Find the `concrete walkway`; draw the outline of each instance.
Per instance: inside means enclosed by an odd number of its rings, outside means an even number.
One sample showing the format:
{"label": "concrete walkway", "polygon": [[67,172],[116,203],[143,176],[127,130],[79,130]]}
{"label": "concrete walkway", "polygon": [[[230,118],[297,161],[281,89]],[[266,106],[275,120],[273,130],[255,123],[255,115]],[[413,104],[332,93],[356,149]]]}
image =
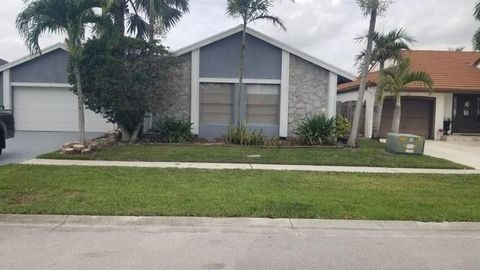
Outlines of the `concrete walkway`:
{"label": "concrete walkway", "polygon": [[121,161],[66,160],[32,159],[21,164],[38,165],[73,166],[87,166],[110,167],[131,167],[154,168],[169,168],[192,169],[225,170],[223,169],[256,170],[293,171],[328,172],[368,173],[413,174],[480,174],[480,170],[466,170],[444,169],[425,169],[403,168],[362,167],[332,166],[291,165],[257,164],[213,163],[159,162],[145,162]]}
{"label": "concrete walkway", "polygon": [[431,156],[448,160],[474,168],[480,170],[480,142],[456,142],[434,141],[426,141],[425,150],[425,154]]}
{"label": "concrete walkway", "polygon": [[480,223],[432,223],[410,222],[324,220],[233,218],[140,217],[51,216],[11,215],[0,215],[0,259],[3,269],[145,269],[299,269],[349,269],[364,270],[377,269],[425,269],[448,270],[455,269],[480,270]]}

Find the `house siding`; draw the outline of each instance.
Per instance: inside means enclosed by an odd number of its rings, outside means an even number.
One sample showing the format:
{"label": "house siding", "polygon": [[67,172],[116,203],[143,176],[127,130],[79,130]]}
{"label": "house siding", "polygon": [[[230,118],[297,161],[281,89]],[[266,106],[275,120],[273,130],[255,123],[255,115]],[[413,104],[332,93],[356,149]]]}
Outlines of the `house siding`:
{"label": "house siding", "polygon": [[299,122],[309,115],[321,113],[328,114],[329,92],[329,71],[307,61],[294,55],[290,55],[289,95],[288,110],[288,135],[294,137]]}
{"label": "house siding", "polygon": [[67,84],[67,69],[69,58],[69,53],[62,49],[57,49],[57,50],[47,53],[15,67],[11,68],[11,82],[43,83],[60,83]]}
{"label": "house siding", "polygon": [[[200,49],[200,78],[237,78],[239,74],[238,68],[240,60],[240,55],[241,33],[237,33],[219,41],[215,42]],[[272,45],[257,38],[247,34],[245,54],[245,78],[252,79],[281,79],[281,72],[282,50]]]}
{"label": "house siding", "polygon": [[153,111],[155,114],[155,118],[164,117],[168,117],[178,119],[190,120],[191,108],[191,87],[192,61],[191,52],[178,57],[178,63],[171,71],[169,82],[169,87],[161,93],[159,98],[154,103]]}

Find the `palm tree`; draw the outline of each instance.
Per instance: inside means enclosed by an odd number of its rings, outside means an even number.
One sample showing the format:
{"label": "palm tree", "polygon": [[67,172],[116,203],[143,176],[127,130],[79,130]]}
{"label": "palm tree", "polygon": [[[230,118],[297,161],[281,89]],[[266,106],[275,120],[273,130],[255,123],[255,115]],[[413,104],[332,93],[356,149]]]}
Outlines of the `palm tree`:
{"label": "palm tree", "polygon": [[93,9],[100,6],[99,0],[33,0],[24,2],[28,5],[18,14],[16,21],[16,27],[24,40],[32,55],[42,54],[39,44],[39,39],[43,34],[48,33],[64,34],[67,36],[66,41],[70,56],[70,60],[75,77],[78,100],[78,109],[79,131],[80,142],[85,145],[84,101],[78,63],[82,53],[82,43],[85,38],[85,31],[87,24],[96,21],[97,17]]}
{"label": "palm tree", "polygon": [[[480,51],[480,29],[478,29],[474,36],[473,41],[473,43],[474,49]],[[474,12],[474,16],[476,20],[480,21],[480,1],[476,4]]]}
{"label": "palm tree", "polygon": [[372,56],[373,42],[375,34],[375,29],[376,25],[377,15],[381,15],[385,12],[389,5],[391,1],[389,0],[356,0],[365,17],[370,16],[370,21],[368,34],[367,41],[367,47],[365,53],[364,61],[362,65],[361,78],[361,82],[360,87],[358,92],[357,105],[355,109],[354,117],[352,125],[352,130],[347,144],[351,147],[355,147],[357,143],[358,132],[363,106],[362,107],[365,92],[368,81],[369,63],[371,63]]}
{"label": "palm tree", "polygon": [[[379,75],[381,76],[384,71],[386,62],[393,60],[394,64],[400,57],[401,50],[408,50],[411,48],[408,46],[416,41],[406,33],[404,29],[395,29],[385,34],[381,33],[376,33],[374,37],[374,47],[372,53],[371,66],[372,68],[378,64],[379,66]],[[374,103],[374,111],[373,120],[372,137],[377,139],[380,135],[381,118],[383,111],[384,95],[384,91],[379,87],[377,87],[376,95]],[[356,59],[357,63],[365,58],[365,53],[363,52],[357,56]]]}
{"label": "palm tree", "polygon": [[[147,39],[151,42],[154,42],[155,36],[159,25],[167,30],[175,25],[179,21],[183,14],[189,11],[189,0],[105,0],[105,8],[113,14],[115,24],[118,31],[123,34],[125,33],[125,17],[127,20],[127,34],[133,34],[138,38],[143,38]],[[144,18],[144,17],[148,18],[148,23]]]}
{"label": "palm tree", "polygon": [[395,96],[395,106],[393,118],[392,123],[392,127],[391,132],[395,133],[399,133],[400,128],[401,110],[401,93],[407,84],[415,82],[419,82],[424,84],[429,92],[431,94],[433,87],[433,81],[429,74],[425,72],[421,71],[410,71],[410,58],[403,58],[398,60],[396,66],[389,69],[385,70],[384,74],[380,77],[379,86],[387,93],[389,93]]}
{"label": "palm tree", "polygon": [[[246,43],[246,35],[247,25],[258,20],[266,20],[271,22],[274,26],[278,25],[286,32],[286,28],[280,18],[269,14],[269,9],[273,6],[274,0],[227,0],[227,14],[234,18],[241,18],[242,22],[242,37],[240,51],[239,76],[239,83],[241,91],[237,92],[235,100],[240,104],[242,104],[242,97],[244,73],[244,68],[245,64],[244,62]],[[236,125],[239,126],[241,121],[238,116]]]}

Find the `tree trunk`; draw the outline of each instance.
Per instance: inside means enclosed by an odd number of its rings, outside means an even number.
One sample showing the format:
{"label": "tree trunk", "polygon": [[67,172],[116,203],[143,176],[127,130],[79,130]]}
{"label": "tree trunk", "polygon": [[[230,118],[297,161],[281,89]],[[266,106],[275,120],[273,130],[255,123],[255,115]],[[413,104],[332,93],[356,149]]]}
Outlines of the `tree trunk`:
{"label": "tree trunk", "polygon": [[238,108],[236,125],[238,128],[241,124],[241,110],[242,102],[243,83],[244,78],[245,60],[244,60],[246,44],[246,32],[247,24],[244,20],[242,35],[241,47],[240,52],[240,56],[239,77],[239,84],[240,88],[238,92],[235,94],[239,96],[237,96],[236,100],[238,100]]}
{"label": "tree trunk", "polygon": [[77,61],[74,61],[73,66],[75,77],[77,90],[78,112],[79,135],[80,143],[84,145],[85,145],[85,125],[84,106],[84,102],[82,86],[80,73],[78,63]]}
{"label": "tree trunk", "polygon": [[143,126],[143,123],[139,123],[136,127],[130,138],[130,143],[133,143],[137,141],[141,130]]}
{"label": "tree trunk", "polygon": [[401,97],[400,93],[397,93],[396,96],[395,106],[393,118],[392,123],[392,132],[395,133],[399,133],[400,131],[401,112]]}
{"label": "tree trunk", "polygon": [[154,43],[155,35],[155,27],[156,19],[155,4],[154,0],[150,0],[149,5],[149,41],[152,45]]}
{"label": "tree trunk", "polygon": [[118,31],[120,33],[123,35],[125,34],[125,16],[126,4],[125,0],[117,0],[117,2],[113,8],[113,11],[112,11],[114,19],[114,23],[115,27]]}
{"label": "tree trunk", "polygon": [[366,53],[362,69],[361,78],[361,82],[360,87],[358,92],[357,105],[355,109],[354,117],[352,125],[352,130],[347,144],[351,147],[356,147],[357,143],[358,131],[360,123],[360,118],[362,114],[364,96],[368,81],[368,73],[372,55],[373,41],[375,30],[377,13],[377,9],[375,8],[371,11],[370,22]]}
{"label": "tree trunk", "polygon": [[383,93],[381,94],[378,93],[378,89],[377,88],[377,93],[375,99],[374,108],[373,125],[372,138],[376,139],[380,138],[380,134],[381,122],[383,110],[384,97]]}
{"label": "tree trunk", "polygon": [[[377,87],[376,95],[375,97],[374,104],[374,108],[372,138],[376,139],[380,138],[380,132],[382,115],[383,111],[384,95],[384,91],[382,91]],[[384,63],[380,63],[380,76],[382,76],[384,71]]]}
{"label": "tree trunk", "polygon": [[125,143],[125,142],[129,142],[130,141],[130,137],[131,137],[129,132],[128,129],[124,126],[120,124],[118,124],[119,130],[120,128],[121,134],[122,136],[121,141]]}

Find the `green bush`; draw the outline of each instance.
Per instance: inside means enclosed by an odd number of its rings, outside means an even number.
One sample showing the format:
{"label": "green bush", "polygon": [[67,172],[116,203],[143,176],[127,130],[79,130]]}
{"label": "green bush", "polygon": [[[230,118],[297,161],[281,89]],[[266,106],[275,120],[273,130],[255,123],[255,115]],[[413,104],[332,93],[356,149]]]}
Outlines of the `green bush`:
{"label": "green bush", "polygon": [[348,120],[348,119],[340,115],[337,115],[335,119],[336,121],[336,134],[337,140],[340,139],[346,138],[350,132],[351,130],[351,124]]}
{"label": "green bush", "polygon": [[254,130],[252,131],[247,128],[245,124],[238,127],[229,127],[229,128],[225,137],[225,144],[246,145],[244,146],[253,145],[265,145],[268,139],[264,136],[262,130]]}
{"label": "green bush", "polygon": [[298,126],[296,132],[301,142],[307,145],[335,145],[337,140],[335,124],[336,126],[336,118],[329,118],[322,114],[314,114],[316,115],[308,116],[302,120]]}
{"label": "green bush", "polygon": [[155,121],[153,126],[150,132],[154,140],[158,140],[162,142],[173,143],[181,143],[188,142],[192,140],[192,135],[191,130],[192,124],[190,121],[179,119],[169,118],[166,118]]}

